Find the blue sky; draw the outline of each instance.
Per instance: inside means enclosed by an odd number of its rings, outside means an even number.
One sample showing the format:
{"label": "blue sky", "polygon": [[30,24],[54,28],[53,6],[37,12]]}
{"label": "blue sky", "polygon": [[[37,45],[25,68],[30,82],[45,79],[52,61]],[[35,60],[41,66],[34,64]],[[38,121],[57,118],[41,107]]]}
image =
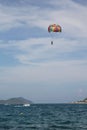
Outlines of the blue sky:
{"label": "blue sky", "polygon": [[[20,96],[31,100],[36,103],[51,103],[70,102],[83,99],[83,98],[87,97],[87,1],[85,0],[55,0],[43,0],[45,1],[37,0],[0,0],[0,99],[7,99],[13,97],[18,97]],[[61,25],[62,29],[62,33],[56,33],[56,37],[55,34],[48,34],[48,26],[55,23]],[[53,47],[50,43],[52,39],[54,42]]]}

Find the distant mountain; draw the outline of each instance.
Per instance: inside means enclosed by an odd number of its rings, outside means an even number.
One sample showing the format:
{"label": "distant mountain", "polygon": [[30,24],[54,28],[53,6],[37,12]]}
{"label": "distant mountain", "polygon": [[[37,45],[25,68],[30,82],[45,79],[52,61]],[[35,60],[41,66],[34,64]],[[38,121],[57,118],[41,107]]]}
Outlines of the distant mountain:
{"label": "distant mountain", "polygon": [[17,105],[28,104],[32,104],[32,101],[25,99],[22,97],[19,97],[15,98],[11,98],[7,100],[0,100],[0,104],[5,104],[10,105],[14,104],[12,105],[19,104]]}

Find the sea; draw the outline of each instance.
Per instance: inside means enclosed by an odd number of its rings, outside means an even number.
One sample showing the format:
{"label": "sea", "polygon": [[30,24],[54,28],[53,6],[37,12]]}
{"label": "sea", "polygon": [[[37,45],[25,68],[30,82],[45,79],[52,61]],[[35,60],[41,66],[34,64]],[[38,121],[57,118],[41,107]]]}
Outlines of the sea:
{"label": "sea", "polygon": [[0,130],[87,130],[87,104],[32,104],[29,106],[24,107],[26,106],[12,105],[0,105]]}

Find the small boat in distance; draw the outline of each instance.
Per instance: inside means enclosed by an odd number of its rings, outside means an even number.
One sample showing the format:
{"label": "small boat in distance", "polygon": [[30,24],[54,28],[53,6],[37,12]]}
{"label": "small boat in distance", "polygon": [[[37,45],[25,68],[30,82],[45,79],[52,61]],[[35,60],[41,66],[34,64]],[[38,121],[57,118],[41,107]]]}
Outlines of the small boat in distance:
{"label": "small boat in distance", "polygon": [[29,104],[23,104],[24,107],[29,107],[31,105]]}

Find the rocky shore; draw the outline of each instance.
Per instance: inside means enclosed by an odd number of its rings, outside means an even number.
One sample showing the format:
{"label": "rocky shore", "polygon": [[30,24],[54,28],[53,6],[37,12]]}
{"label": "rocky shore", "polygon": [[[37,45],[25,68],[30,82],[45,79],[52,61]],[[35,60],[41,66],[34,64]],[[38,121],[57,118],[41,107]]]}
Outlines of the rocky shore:
{"label": "rocky shore", "polygon": [[84,99],[79,101],[73,102],[71,103],[74,104],[87,104],[87,98]]}

